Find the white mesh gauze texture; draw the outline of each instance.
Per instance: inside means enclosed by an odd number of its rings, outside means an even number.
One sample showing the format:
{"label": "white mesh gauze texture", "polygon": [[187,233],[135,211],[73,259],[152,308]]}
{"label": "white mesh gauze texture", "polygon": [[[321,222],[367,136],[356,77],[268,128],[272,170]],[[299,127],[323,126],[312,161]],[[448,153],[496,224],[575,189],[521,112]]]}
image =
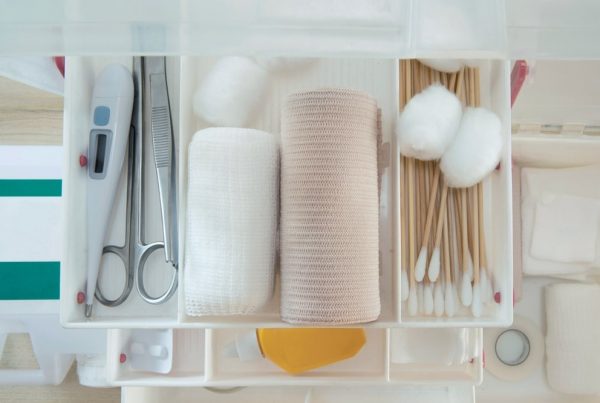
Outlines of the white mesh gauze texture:
{"label": "white mesh gauze texture", "polygon": [[252,313],[261,308],[272,296],[274,285],[274,266],[276,246],[279,187],[279,148],[277,140],[272,134],[252,129],[226,128],[211,128],[196,132],[189,147],[187,218],[184,276],[185,302],[187,315],[223,315]]}
{"label": "white mesh gauze texture", "polygon": [[380,314],[378,247],[378,174],[377,170],[378,112],[376,101],[365,93],[343,89],[324,89],[294,94],[289,97],[282,113],[281,234],[281,316],[284,321],[301,324],[349,324],[374,321]]}
{"label": "white mesh gauze texture", "polygon": [[545,288],[546,318],[546,372],[548,383],[553,389],[566,394],[572,394],[591,395],[600,393],[600,384],[597,377],[600,372],[600,352],[597,347],[600,336],[600,325],[597,318],[600,307],[600,287],[596,284],[568,283],[555,283]]}

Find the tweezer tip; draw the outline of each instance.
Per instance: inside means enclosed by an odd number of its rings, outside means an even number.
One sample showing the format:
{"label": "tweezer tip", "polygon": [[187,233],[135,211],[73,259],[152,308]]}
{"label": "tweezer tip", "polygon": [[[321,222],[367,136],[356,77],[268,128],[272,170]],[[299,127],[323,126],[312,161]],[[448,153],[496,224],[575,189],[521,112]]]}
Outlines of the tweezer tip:
{"label": "tweezer tip", "polygon": [[91,316],[92,312],[92,305],[90,304],[86,304],[85,307],[85,317],[89,318]]}

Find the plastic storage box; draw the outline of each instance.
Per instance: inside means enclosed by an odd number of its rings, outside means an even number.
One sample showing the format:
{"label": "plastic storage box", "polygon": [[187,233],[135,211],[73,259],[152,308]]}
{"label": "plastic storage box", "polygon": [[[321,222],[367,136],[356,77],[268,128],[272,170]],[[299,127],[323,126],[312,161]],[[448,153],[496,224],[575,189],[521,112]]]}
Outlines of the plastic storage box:
{"label": "plastic storage box", "polygon": [[[256,127],[274,133],[279,133],[279,112],[286,95],[302,89],[339,86],[359,89],[374,95],[382,111],[383,150],[379,160],[388,162],[383,168],[380,192],[380,296],[382,307],[379,320],[364,325],[378,327],[417,326],[425,327],[456,326],[465,327],[500,326],[510,323],[512,316],[511,294],[512,272],[510,128],[508,61],[481,61],[481,103],[501,116],[505,141],[501,167],[486,180],[485,204],[489,262],[497,285],[504,296],[500,304],[493,304],[478,318],[473,318],[467,309],[452,318],[408,317],[403,314],[400,303],[399,266],[399,217],[398,162],[393,133],[398,106],[398,60],[383,58],[360,58],[348,59],[318,58],[304,71],[286,75],[275,75]],[[83,306],[77,303],[77,295],[84,287],[87,272],[82,270],[86,257],[86,239],[72,234],[86,232],[85,205],[86,169],[79,166],[79,156],[86,151],[87,138],[79,134],[87,131],[90,96],[94,78],[104,64],[115,61],[131,66],[131,57],[69,57],[66,61],[64,145],[65,149],[65,170],[64,187],[65,201],[64,268],[61,278],[61,316],[64,326],[117,328],[154,327],[274,327],[287,326],[279,317],[278,285],[273,299],[263,312],[251,315],[190,317],[185,312],[183,289],[183,264],[180,271],[178,294],[162,305],[147,305],[134,290],[123,305],[110,309],[95,302],[93,318],[85,318]],[[169,58],[168,67],[172,105],[174,113],[179,177],[179,221],[180,257],[185,255],[185,240],[187,185],[187,147],[193,134],[204,127],[192,112],[192,96],[201,78],[214,62],[214,58],[185,56]],[[152,158],[149,153],[146,160],[146,241],[162,239],[159,217],[157,187],[151,170]],[[110,259],[110,254],[104,261],[100,278],[103,291],[110,297],[116,297],[122,288],[124,279],[123,264],[116,258]],[[151,292],[162,293],[161,284],[168,284],[172,270],[161,262],[160,252],[150,257],[145,279]],[[123,181],[107,243],[121,245],[124,241],[125,194]],[[150,150],[150,138],[146,138],[146,150]]]}

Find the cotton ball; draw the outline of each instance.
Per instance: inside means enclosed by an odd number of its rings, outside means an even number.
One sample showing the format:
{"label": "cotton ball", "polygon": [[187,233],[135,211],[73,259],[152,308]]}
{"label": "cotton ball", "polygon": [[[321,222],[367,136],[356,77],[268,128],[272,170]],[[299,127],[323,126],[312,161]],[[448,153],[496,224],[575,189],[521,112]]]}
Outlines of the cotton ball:
{"label": "cotton ball", "polygon": [[301,69],[306,67],[312,63],[316,59],[308,58],[300,58],[278,57],[274,57],[270,58],[257,58],[256,63],[268,70],[276,73],[284,71],[293,71]]}
{"label": "cotton ball", "polygon": [[193,110],[198,117],[215,126],[236,127],[243,127],[247,125],[250,119],[265,96],[267,85],[267,70],[248,58],[233,56],[220,59],[206,76],[194,96],[193,103]]}
{"label": "cotton ball", "polygon": [[412,97],[405,107],[399,118],[397,128],[397,134],[401,153],[408,157],[412,157],[422,160],[432,160],[440,158],[452,142],[460,124],[462,109],[461,103],[457,97],[443,86],[439,85],[432,85],[420,93]]}
{"label": "cotton ball", "polygon": [[440,167],[449,186],[454,187],[470,187],[478,183],[486,177],[499,164],[502,148],[502,126],[499,118],[492,112],[483,108],[467,108],[462,118],[459,130],[453,143],[444,154],[441,160]]}
{"label": "cotton ball", "polygon": [[459,71],[463,66],[463,60],[459,59],[419,59],[421,63],[433,69],[441,72],[450,73],[454,73]]}

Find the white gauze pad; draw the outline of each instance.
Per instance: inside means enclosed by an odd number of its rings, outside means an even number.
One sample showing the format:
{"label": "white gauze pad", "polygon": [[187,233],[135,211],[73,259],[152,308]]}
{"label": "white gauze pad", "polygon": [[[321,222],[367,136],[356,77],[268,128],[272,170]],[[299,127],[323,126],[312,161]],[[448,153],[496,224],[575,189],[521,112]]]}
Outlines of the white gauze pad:
{"label": "white gauze pad", "polygon": [[184,281],[186,313],[193,316],[243,314],[255,312],[269,301],[273,293],[278,209],[279,167],[279,149],[277,140],[273,135],[259,130],[232,128],[210,128],[196,132],[189,147],[187,211]]}

